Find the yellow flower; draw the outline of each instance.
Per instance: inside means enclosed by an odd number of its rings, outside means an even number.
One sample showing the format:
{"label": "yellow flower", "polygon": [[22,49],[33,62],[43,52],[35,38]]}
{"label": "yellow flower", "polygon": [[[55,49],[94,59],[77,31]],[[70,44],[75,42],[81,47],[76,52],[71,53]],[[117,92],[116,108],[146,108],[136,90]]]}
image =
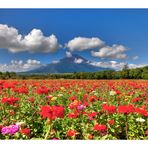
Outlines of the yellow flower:
{"label": "yellow flower", "polygon": [[125,96],[128,98],[132,98],[132,96]]}
{"label": "yellow flower", "polygon": [[78,92],[79,95],[83,93],[82,92]]}
{"label": "yellow flower", "polygon": [[58,98],[56,97],[52,97],[51,100],[54,101]]}
{"label": "yellow flower", "polygon": [[60,87],[61,90],[65,90],[65,88],[64,87]]}

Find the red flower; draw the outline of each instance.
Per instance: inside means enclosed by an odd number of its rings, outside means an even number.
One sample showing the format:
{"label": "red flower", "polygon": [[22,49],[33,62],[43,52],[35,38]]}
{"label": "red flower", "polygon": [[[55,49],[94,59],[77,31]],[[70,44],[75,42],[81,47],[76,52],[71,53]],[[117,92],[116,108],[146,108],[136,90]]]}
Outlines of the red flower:
{"label": "red flower", "polygon": [[145,133],[148,137],[148,130],[146,130]]}
{"label": "red flower", "polygon": [[89,103],[87,102],[83,102],[83,105],[87,107],[89,106]]}
{"label": "red flower", "polygon": [[52,140],[59,140],[59,138],[52,138]]}
{"label": "red flower", "polygon": [[52,120],[59,117],[59,118],[63,118],[64,116],[64,107],[60,106],[42,106],[41,109],[40,115],[41,114],[43,119],[46,118],[50,118],[48,119]]}
{"label": "red flower", "polygon": [[14,88],[16,86],[17,82],[6,82],[3,84],[3,88],[8,88],[6,89]]}
{"label": "red flower", "polygon": [[107,129],[106,125],[102,124],[98,124],[98,123],[94,126],[94,130],[103,132],[107,130]]}
{"label": "red flower", "polygon": [[10,116],[13,116],[15,114],[14,110],[10,110],[9,112]]}
{"label": "red flower", "polygon": [[3,127],[3,125],[0,125],[0,132]]}
{"label": "red flower", "polygon": [[70,113],[68,114],[68,118],[76,118],[80,115],[79,114],[76,110],[74,113]]}
{"label": "red flower", "polygon": [[122,93],[118,90],[116,90],[116,94],[118,95]]}
{"label": "red flower", "polygon": [[68,130],[67,132],[67,136],[72,137],[76,135],[78,133],[74,130]]}
{"label": "red flower", "polygon": [[90,102],[95,102],[97,99],[97,97],[95,96],[90,96],[89,99]]}
{"label": "red flower", "polygon": [[133,98],[131,102],[139,102],[140,100],[140,98],[134,98],[134,100]]}
{"label": "red flower", "polygon": [[133,105],[122,105],[118,107],[118,113],[129,114],[129,113],[133,113],[135,111],[135,107],[134,109]]}
{"label": "red flower", "polygon": [[114,125],[115,121],[114,120],[110,120],[108,122],[110,125]]}
{"label": "red flower", "polygon": [[97,114],[97,112],[90,112],[92,113],[88,113],[88,117],[91,121]]}
{"label": "red flower", "polygon": [[41,87],[37,89],[37,94],[48,94],[49,90],[47,87]]}
{"label": "red flower", "polygon": [[33,98],[28,98],[27,100],[32,103],[34,103],[35,99],[36,98],[31,97]]}
{"label": "red flower", "polygon": [[108,104],[103,104],[102,107],[102,111],[105,112],[112,114],[116,112],[116,106],[106,105]]}
{"label": "red flower", "polygon": [[28,136],[30,135],[30,129],[29,128],[25,128],[21,130],[21,133]]}
{"label": "red flower", "polygon": [[76,100],[78,98],[75,96],[73,96],[69,99],[72,101]]}
{"label": "red flower", "polygon": [[90,134],[88,135],[88,139],[90,139],[90,140],[94,138],[94,136]]}
{"label": "red flower", "polygon": [[82,99],[83,101],[87,101],[88,95],[86,94],[84,94]]}
{"label": "red flower", "polygon": [[14,105],[15,103],[19,101],[19,99],[17,98],[2,98],[2,101],[0,101],[4,104],[7,103],[10,105]]}
{"label": "red flower", "polygon": [[143,108],[136,108],[135,111],[137,113],[144,116],[148,116],[148,112]]}
{"label": "red flower", "polygon": [[17,91],[18,93],[23,94],[28,94],[28,89],[24,87],[20,87],[22,88],[18,88]]}

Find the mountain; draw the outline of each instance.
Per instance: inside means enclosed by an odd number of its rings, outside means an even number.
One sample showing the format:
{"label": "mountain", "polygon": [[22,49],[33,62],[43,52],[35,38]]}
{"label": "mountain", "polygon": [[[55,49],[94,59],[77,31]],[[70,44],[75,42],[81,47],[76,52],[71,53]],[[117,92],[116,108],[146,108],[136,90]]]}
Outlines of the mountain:
{"label": "mountain", "polygon": [[73,55],[69,57],[65,57],[57,62],[55,63],[51,63],[44,66],[42,66],[36,69],[29,71],[27,72],[30,73],[66,73],[83,72],[93,72],[107,70],[112,70],[108,68],[97,67],[89,64],[88,62],[89,61],[84,58],[78,55],[74,54]]}

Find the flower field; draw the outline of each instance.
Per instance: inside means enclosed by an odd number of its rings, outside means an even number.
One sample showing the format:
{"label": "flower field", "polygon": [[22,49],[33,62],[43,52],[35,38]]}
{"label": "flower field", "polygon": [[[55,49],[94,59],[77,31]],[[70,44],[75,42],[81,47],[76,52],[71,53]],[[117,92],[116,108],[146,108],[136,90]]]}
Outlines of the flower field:
{"label": "flower field", "polygon": [[0,139],[38,139],[57,140],[55,139],[64,140],[70,139],[72,140],[76,139],[89,140],[124,139],[134,140],[143,139],[148,139],[148,80],[76,80],[67,80],[62,79],[58,80],[0,80]]}

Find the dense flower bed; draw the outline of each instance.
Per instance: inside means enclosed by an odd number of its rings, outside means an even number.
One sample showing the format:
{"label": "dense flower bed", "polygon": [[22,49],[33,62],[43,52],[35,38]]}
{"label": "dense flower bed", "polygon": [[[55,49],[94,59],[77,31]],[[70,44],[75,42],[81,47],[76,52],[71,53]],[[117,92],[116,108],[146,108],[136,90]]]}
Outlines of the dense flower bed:
{"label": "dense flower bed", "polygon": [[104,139],[148,139],[148,80],[72,80],[66,80],[60,79],[62,80],[0,80],[0,139],[62,139],[93,139],[97,140]]}

